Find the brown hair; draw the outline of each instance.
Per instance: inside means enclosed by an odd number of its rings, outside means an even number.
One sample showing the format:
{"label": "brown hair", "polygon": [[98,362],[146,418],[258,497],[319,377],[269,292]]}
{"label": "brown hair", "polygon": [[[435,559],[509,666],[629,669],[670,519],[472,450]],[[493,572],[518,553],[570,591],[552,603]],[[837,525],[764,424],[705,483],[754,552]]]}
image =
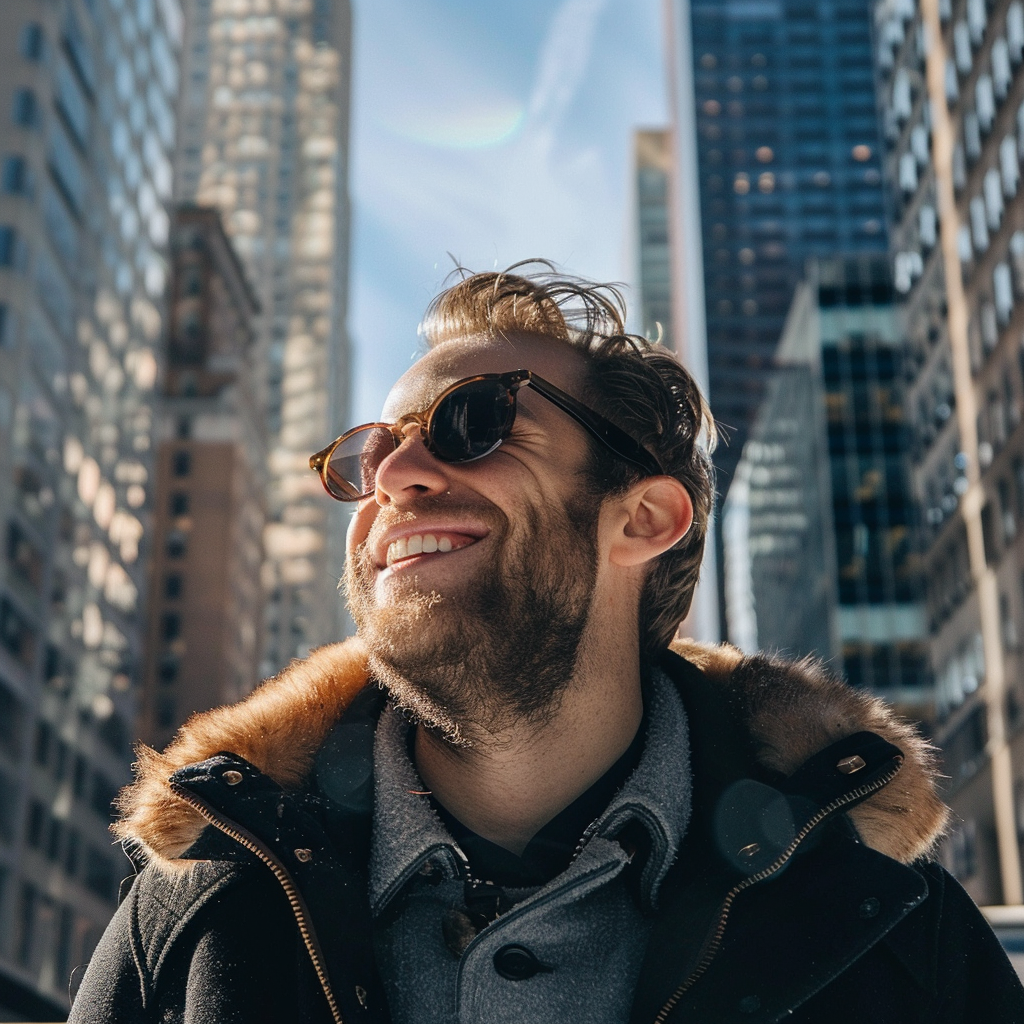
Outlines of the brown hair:
{"label": "brown hair", "polygon": [[[432,300],[420,329],[429,348],[459,338],[527,333],[570,345],[585,356],[589,369],[583,399],[623,429],[655,456],[666,472],[683,483],[693,503],[693,522],[685,537],[656,560],[645,582],[639,609],[640,645],[650,655],[667,647],[689,609],[700,569],[714,498],[714,476],[710,455],[718,438],[714,421],[694,379],[667,348],[625,331],[625,303],[617,287],[559,275],[551,263],[543,260],[529,260],[502,271],[473,274],[461,267],[455,273],[461,278]],[[641,471],[595,443],[591,445],[590,478],[597,494],[622,493],[642,477]]]}

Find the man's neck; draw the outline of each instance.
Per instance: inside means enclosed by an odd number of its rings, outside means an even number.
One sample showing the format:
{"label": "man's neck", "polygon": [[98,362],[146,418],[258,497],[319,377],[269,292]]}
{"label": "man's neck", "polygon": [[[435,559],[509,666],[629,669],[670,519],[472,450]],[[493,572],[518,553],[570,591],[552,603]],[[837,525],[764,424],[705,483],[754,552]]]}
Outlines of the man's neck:
{"label": "man's neck", "polygon": [[539,829],[598,780],[625,753],[641,724],[643,709],[638,658],[633,657],[630,664],[609,667],[605,672],[576,673],[552,718],[541,726],[524,724],[501,733],[478,736],[470,747],[452,747],[435,734],[419,727],[415,742],[415,757],[419,774],[436,799],[461,822],[482,837],[519,855]]}

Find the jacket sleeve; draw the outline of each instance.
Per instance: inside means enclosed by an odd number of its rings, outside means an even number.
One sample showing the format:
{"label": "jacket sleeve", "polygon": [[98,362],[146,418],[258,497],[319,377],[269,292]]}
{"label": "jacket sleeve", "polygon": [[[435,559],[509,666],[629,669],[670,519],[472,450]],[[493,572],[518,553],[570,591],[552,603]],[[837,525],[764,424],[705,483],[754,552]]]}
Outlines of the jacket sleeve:
{"label": "jacket sleeve", "polygon": [[131,938],[131,896],[121,905],[105,931],[91,958],[71,1009],[67,1024],[97,1024],[116,1021],[132,1021],[142,1024],[151,1019],[145,1012],[142,981],[133,953]]}

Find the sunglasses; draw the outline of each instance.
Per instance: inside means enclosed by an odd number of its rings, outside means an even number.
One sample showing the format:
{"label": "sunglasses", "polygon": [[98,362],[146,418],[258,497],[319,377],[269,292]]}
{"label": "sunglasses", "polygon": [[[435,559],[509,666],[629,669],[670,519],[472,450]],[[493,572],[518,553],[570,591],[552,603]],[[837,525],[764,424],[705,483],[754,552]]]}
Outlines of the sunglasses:
{"label": "sunglasses", "polygon": [[441,393],[426,411],[409,413],[392,423],[370,423],[351,429],[308,460],[311,468],[318,473],[327,492],[338,501],[357,501],[369,496],[375,491],[377,471],[384,459],[398,448],[406,436],[405,429],[409,423],[418,423],[426,449],[444,463],[462,463],[481,459],[497,449],[510,436],[517,412],[517,391],[527,385],[579,423],[597,441],[620,458],[635,465],[650,476],[664,473],[656,458],[620,428],[530,370],[517,370],[505,373],[480,374],[457,381]]}

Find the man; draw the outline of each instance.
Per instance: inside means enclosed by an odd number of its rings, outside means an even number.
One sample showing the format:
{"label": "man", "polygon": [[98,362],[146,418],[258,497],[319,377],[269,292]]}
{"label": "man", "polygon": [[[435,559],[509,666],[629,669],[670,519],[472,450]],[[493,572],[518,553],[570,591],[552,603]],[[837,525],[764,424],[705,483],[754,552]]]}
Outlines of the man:
{"label": "man", "polygon": [[294,664],[239,705],[192,718],[164,754],[140,750],[139,780],[123,794],[117,832],[145,866],[93,956],[70,1020],[386,1022],[845,1022],[1024,1021],[1024,992],[990,930],[961,888],[927,857],[946,826],[929,746],[877,701],[834,680],[821,668],[672,640],[697,582],[714,486],[705,445],[715,429],[693,380],[666,351],[625,334],[616,293],[573,280],[512,272],[468,276],[434,300],[423,328],[430,351],[394,385],[379,423],[351,430],[310,460],[331,496],[353,502],[345,585],[359,636]]}

